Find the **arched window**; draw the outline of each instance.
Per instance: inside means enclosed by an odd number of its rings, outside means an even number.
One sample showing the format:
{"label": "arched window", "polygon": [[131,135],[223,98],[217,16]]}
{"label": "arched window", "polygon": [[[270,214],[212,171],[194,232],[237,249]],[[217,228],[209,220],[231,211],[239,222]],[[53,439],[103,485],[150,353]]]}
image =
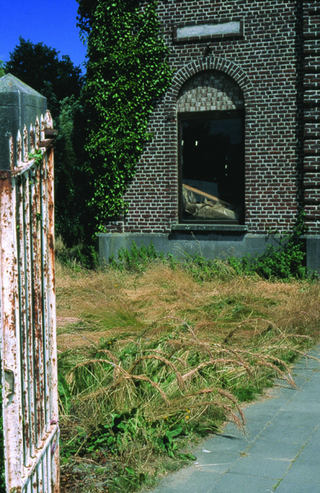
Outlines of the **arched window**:
{"label": "arched window", "polygon": [[215,70],[202,72],[192,77],[182,86],[178,99],[179,145],[180,205],[180,221],[193,223],[206,222],[240,224],[244,222],[244,108],[242,90],[230,76]]}

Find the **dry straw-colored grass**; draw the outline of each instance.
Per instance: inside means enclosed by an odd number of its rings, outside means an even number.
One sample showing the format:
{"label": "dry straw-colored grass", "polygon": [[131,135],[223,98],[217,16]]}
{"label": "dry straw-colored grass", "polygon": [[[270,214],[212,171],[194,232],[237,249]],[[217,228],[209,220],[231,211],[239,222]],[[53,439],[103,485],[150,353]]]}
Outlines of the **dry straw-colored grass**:
{"label": "dry straw-colored grass", "polygon": [[[307,282],[275,283],[267,282],[260,279],[236,277],[227,281],[217,279],[199,284],[194,278],[182,269],[173,270],[164,264],[153,265],[144,272],[137,274],[124,273],[113,270],[73,272],[57,264],[57,308],[59,341],[64,339],[63,334],[72,330],[74,337],[74,344],[87,345],[88,339],[97,342],[102,334],[110,337],[129,332],[135,334],[148,327],[150,336],[166,331],[177,321],[187,321],[193,324],[196,332],[232,339],[236,337],[238,343],[266,330],[271,326],[277,327],[279,334],[290,332],[301,335],[319,336],[319,322],[320,290],[319,283],[311,284]],[[99,332],[94,335],[93,329]]]}
{"label": "dry straw-colored grass", "polygon": [[[209,385],[198,377],[200,373],[213,366],[231,382],[246,375],[248,379],[257,378],[260,368],[267,369],[293,385],[290,369],[281,359],[286,353],[303,354],[306,343],[319,337],[319,285],[299,282],[287,284],[265,282],[260,279],[236,277],[226,282],[218,279],[200,283],[180,267],[173,270],[166,265],[154,264],[141,274],[122,273],[112,270],[94,272],[80,271],[76,273],[59,266],[57,270],[58,318],[59,326],[58,346],[60,351],[82,348],[82,357],[68,377],[72,389],[75,384],[73,380],[79,368],[110,362],[114,369],[112,378],[89,394],[83,396],[85,400],[91,400],[97,407],[102,394],[114,396],[119,408],[127,406],[126,398],[135,406],[137,397],[134,391],[134,381],[141,380],[148,381],[160,399],[156,404],[157,413],[161,407],[164,415],[168,413],[168,398],[174,411],[179,400],[190,401],[188,395],[195,395],[195,387],[186,385],[196,377],[199,381],[197,385]],[[160,363],[159,372],[164,368],[176,376],[170,388],[162,388],[148,376],[148,364]],[[115,355],[126,345],[139,345],[136,358],[123,367]],[[158,348],[147,346],[146,341],[155,341],[164,335],[177,334]],[[112,350],[98,349],[101,338],[112,341]],[[202,360],[190,366],[189,359],[195,347]],[[151,416],[155,408],[154,401],[150,406],[146,403],[145,414]],[[66,324],[65,320],[73,320],[73,324]],[[125,395],[121,395],[121,385]]]}
{"label": "dry straw-colored grass", "polygon": [[[117,413],[130,413],[136,409],[133,421],[140,424],[134,437],[124,433],[118,444],[118,460],[136,471],[153,473],[159,466],[159,450],[153,450],[173,423],[204,423],[209,428],[224,419],[232,420],[238,426],[244,427],[244,415],[238,401],[242,389],[263,388],[279,377],[289,385],[294,385],[290,367],[292,356],[305,354],[309,346],[319,340],[319,328],[320,284],[307,282],[271,283],[258,278],[230,277],[227,281],[218,277],[201,283],[185,270],[177,267],[173,270],[167,265],[155,263],[141,273],[128,273],[107,269],[103,271],[73,271],[57,265],[57,301],[59,361],[72,397],[71,415],[67,413],[68,400],[61,398],[60,405],[62,429],[68,443],[74,440],[79,426],[88,431],[85,436],[96,433],[101,423],[111,425],[111,416]],[[84,441],[79,444],[76,457],[85,450]]]}

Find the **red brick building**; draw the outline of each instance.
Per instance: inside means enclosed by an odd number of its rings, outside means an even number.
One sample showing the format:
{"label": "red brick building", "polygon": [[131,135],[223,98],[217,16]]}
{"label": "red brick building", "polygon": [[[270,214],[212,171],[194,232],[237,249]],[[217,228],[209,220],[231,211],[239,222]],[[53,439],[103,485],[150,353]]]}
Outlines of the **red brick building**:
{"label": "red brick building", "polygon": [[308,236],[306,240],[309,267],[320,268],[320,236],[320,164],[319,160],[320,126],[319,96],[320,90],[320,1],[284,0],[274,1],[244,0],[159,0],[158,13],[170,54],[169,61],[174,71],[173,82],[166,94],[156,105],[149,125],[154,138],[147,146],[125,198],[129,204],[128,215],[107,224],[107,234],[100,236],[100,254],[105,258],[122,246],[130,247],[132,241],[148,244],[152,241],[160,251],[201,253],[209,257],[261,252],[266,246],[266,233],[272,229],[287,231],[295,224],[298,211],[303,208],[307,214]]}

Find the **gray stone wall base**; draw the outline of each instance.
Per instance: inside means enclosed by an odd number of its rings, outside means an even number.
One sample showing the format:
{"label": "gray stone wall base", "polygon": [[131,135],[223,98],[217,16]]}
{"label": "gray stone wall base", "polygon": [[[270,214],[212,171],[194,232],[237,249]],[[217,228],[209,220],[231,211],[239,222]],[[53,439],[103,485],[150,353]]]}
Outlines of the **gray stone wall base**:
{"label": "gray stone wall base", "polygon": [[[264,252],[268,244],[278,245],[276,241],[263,235],[253,234],[237,234],[231,235],[206,233],[208,234],[176,234],[178,233],[164,234],[108,233],[98,235],[99,255],[101,264],[108,263],[111,257],[118,258],[118,253],[121,248],[130,250],[132,246],[133,242],[139,247],[144,246],[154,245],[156,251],[166,254],[171,253],[176,259],[182,259],[188,255],[193,256],[197,254],[209,259],[214,258],[226,259],[231,256],[240,257],[249,254],[253,256],[260,254]],[[306,247],[306,263],[309,273],[315,271],[320,274],[320,236],[305,236],[304,239]]]}
{"label": "gray stone wall base", "polygon": [[305,236],[306,248],[306,264],[308,269],[310,273],[312,272],[316,272],[320,275],[320,235],[316,235],[312,236]]}

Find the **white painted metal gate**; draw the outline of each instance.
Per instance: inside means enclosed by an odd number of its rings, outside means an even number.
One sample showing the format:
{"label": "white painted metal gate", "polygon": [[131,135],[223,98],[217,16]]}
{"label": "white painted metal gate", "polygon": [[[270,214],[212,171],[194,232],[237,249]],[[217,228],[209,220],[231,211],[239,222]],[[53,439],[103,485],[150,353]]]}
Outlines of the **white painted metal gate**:
{"label": "white painted metal gate", "polygon": [[[1,348],[3,399],[3,424],[4,432],[7,492],[48,493],[59,491],[59,434],[57,396],[57,376],[54,265],[54,218],[53,173],[52,120],[49,112],[28,131],[25,127],[22,139],[19,132],[16,143],[10,138],[10,170],[0,171],[0,272]],[[16,144],[18,152],[13,152]]]}

